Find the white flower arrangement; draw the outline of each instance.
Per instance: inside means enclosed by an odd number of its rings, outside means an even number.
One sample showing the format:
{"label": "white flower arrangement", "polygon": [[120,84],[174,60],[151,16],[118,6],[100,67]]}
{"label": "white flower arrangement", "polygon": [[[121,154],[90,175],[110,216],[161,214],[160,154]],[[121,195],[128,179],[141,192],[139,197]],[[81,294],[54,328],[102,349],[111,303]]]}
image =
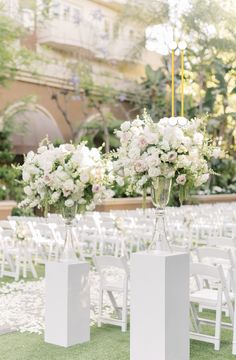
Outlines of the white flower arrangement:
{"label": "white flower arrangement", "polygon": [[76,146],[69,144],[64,144],[57,147],[49,143],[41,145],[36,152],[30,151],[25,158],[24,164],[21,166],[22,176],[26,198],[20,204],[21,207],[36,207],[45,209],[47,211],[51,207],[57,210],[62,211],[77,206],[79,211],[91,210],[102,200],[113,195],[112,191],[108,189],[108,185],[113,181],[111,170],[111,161],[103,157],[98,149],[95,148],[89,149],[84,142]]}
{"label": "white flower arrangement", "polygon": [[116,134],[120,140],[120,145],[115,156],[114,168],[117,183],[121,186],[125,184],[129,184],[128,191],[133,191],[140,192],[151,186],[152,182],[156,177],[161,176],[168,178],[172,178],[175,185],[178,185],[183,194],[190,188],[198,187],[207,182],[212,171],[209,167],[208,162],[211,157],[218,157],[223,156],[222,151],[211,143],[204,129],[204,125],[202,119],[196,119],[188,120],[183,117],[162,118],[159,122],[155,123],[145,110],[141,119],[138,115],[137,119],[131,122],[127,121],[122,124],[120,130],[116,131]]}

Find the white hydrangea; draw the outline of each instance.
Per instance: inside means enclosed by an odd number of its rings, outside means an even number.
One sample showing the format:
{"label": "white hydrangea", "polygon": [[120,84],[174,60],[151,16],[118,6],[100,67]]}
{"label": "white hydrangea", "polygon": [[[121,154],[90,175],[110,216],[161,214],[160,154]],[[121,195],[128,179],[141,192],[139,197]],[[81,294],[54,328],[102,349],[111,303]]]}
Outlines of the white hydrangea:
{"label": "white hydrangea", "polygon": [[21,206],[33,207],[37,206],[42,208],[47,204],[59,209],[64,206],[69,208],[77,204],[86,209],[94,207],[98,198],[100,200],[106,198],[106,188],[113,180],[111,173],[113,170],[111,161],[107,161],[101,154],[99,150],[94,148],[90,149],[83,143],[76,146],[72,144],[65,144],[55,147],[51,144],[41,145],[36,153],[32,152],[28,153],[22,166],[22,177],[24,185],[25,200],[21,204]]}
{"label": "white hydrangea", "polygon": [[163,118],[155,124],[145,111],[143,116],[131,122],[124,122],[121,127],[116,133],[120,140],[120,146],[117,151],[117,157],[114,163],[114,169],[118,184],[128,183],[132,189],[140,190],[151,185],[153,178],[160,176],[171,178],[180,186],[184,186],[188,184],[200,186],[208,180],[210,172],[208,161],[211,157],[223,157],[221,150],[210,145],[205,133],[201,119],[196,119],[188,120],[182,117]]}

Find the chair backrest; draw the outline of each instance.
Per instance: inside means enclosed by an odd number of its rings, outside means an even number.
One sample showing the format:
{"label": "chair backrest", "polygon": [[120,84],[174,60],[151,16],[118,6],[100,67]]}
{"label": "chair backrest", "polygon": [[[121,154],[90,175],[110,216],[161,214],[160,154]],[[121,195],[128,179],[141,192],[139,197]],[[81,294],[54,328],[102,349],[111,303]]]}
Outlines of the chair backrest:
{"label": "chair backrest", "polygon": [[223,246],[221,247],[227,246],[232,247],[236,247],[236,239],[232,238],[233,237],[219,236],[215,236],[208,239],[207,244],[210,246]]}
{"label": "chair backrest", "polygon": [[219,259],[228,260],[230,266],[234,266],[234,258],[231,249],[226,249],[214,247],[199,247],[195,249],[199,262],[204,261],[204,259],[215,259],[215,260]]}
{"label": "chair backrest", "polygon": [[11,229],[11,225],[9,221],[5,220],[0,220],[0,227],[3,229]]}
{"label": "chair backrest", "polygon": [[103,255],[105,256],[95,256],[93,257],[94,263],[97,269],[100,273],[105,269],[110,268],[117,268],[125,271],[126,274],[129,275],[129,270],[126,258],[124,257],[118,257],[107,255]]}
{"label": "chair backrest", "polygon": [[206,264],[198,263],[191,263],[190,266],[190,276],[198,276],[202,278],[204,280],[215,280],[222,281],[222,276],[223,270],[221,265],[219,265],[215,266]]}

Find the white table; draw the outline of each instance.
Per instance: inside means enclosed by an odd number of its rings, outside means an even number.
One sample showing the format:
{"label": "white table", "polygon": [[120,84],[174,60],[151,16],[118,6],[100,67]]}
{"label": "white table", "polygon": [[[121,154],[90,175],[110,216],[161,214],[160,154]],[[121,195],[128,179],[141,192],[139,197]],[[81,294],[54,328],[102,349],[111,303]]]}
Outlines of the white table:
{"label": "white table", "polygon": [[48,262],[46,265],[46,302],[45,325],[45,341],[49,343],[62,346],[67,347],[89,341],[90,339],[90,300],[89,277],[89,264],[86,262],[81,262],[73,264],[60,262]]}
{"label": "white table", "polygon": [[189,255],[186,253],[171,253],[158,251],[160,252],[144,252],[136,253],[131,256],[131,327],[130,342],[131,360],[189,360]]}

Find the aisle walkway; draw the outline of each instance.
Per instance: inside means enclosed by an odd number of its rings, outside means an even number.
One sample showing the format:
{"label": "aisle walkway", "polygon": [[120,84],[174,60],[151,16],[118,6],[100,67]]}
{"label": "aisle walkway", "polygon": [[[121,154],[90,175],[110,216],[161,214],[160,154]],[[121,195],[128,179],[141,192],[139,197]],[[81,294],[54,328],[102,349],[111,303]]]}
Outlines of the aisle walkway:
{"label": "aisle walkway", "polygon": [[[27,331],[32,333],[41,334],[44,329],[45,301],[45,281],[42,277],[39,281],[26,281],[22,280],[18,282],[4,283],[0,283],[0,335],[1,333],[1,328],[11,331],[18,331],[23,332]],[[96,318],[98,311],[98,290],[99,279],[97,274],[94,270],[90,272],[91,296],[91,312],[90,317],[92,326],[96,323]],[[113,311],[109,299],[105,297],[106,305],[105,314],[110,315]],[[120,276],[111,272],[114,282],[118,282]]]}

